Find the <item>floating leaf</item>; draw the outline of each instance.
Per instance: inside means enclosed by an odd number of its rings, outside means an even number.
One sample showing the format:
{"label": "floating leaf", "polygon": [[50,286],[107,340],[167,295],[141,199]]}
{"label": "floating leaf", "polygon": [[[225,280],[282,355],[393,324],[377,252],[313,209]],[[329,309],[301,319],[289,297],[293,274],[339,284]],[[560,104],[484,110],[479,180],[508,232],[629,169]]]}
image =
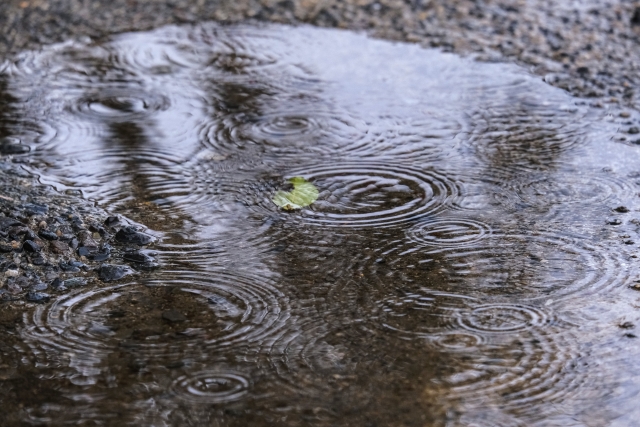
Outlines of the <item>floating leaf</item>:
{"label": "floating leaf", "polygon": [[289,183],[293,184],[293,190],[288,192],[280,190],[274,196],[272,200],[276,205],[285,210],[289,211],[305,207],[317,200],[319,193],[315,186],[302,177],[293,177],[288,180]]}

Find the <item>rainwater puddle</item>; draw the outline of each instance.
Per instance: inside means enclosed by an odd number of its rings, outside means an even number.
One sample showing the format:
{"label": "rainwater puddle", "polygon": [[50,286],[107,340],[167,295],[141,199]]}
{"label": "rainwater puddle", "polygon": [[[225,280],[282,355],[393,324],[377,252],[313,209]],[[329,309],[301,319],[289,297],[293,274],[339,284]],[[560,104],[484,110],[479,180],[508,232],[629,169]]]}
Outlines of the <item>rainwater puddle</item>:
{"label": "rainwater puddle", "polygon": [[[78,192],[106,209],[142,221],[162,236],[153,247],[163,267],[111,285],[76,288],[26,312],[16,329],[4,332],[0,352],[3,408],[15,408],[5,419],[8,425],[364,425],[469,426],[627,425],[640,416],[637,405],[640,341],[632,332],[640,317],[640,295],[628,287],[638,276],[640,147],[612,142],[616,128],[604,110],[594,109],[513,65],[484,63],[410,45],[386,42],[343,31],[275,26],[222,26],[208,24],[121,35],[100,43],[71,42],[21,54],[1,68],[9,106],[0,119],[0,128],[24,165],[59,190]],[[293,176],[303,176],[319,189],[319,200],[298,212],[281,212],[270,199]]]}

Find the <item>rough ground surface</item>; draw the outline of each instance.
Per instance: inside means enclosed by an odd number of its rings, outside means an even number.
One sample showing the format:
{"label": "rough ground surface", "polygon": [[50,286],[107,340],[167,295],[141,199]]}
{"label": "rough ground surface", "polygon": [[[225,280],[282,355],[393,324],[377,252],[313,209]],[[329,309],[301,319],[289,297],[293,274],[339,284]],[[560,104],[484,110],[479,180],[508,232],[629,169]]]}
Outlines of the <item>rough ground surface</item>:
{"label": "rough ground surface", "polygon": [[512,60],[528,66],[552,84],[566,89],[575,95],[587,97],[603,97],[607,101],[635,105],[635,90],[640,81],[637,71],[640,61],[638,46],[640,39],[640,3],[615,0],[585,0],[572,2],[505,0],[501,1],[447,0],[288,0],[284,1],[268,0],[11,0],[0,3],[0,55],[45,43],[56,42],[75,37],[102,37],[111,33],[152,28],[163,24],[213,20],[234,22],[251,19],[289,23],[309,23],[321,26],[366,30],[377,37],[414,42],[460,53],[477,53],[482,60]]}
{"label": "rough ground surface", "polygon": [[19,160],[6,155],[0,161],[0,255],[0,276],[4,285],[0,290],[0,301],[25,301],[39,303],[47,302],[51,296],[79,286],[84,286],[97,279],[104,281],[117,280],[134,272],[125,262],[140,270],[156,267],[150,252],[141,248],[153,242],[153,237],[140,231],[141,227],[129,223],[122,217],[110,216],[92,204],[77,197],[59,194],[47,187],[40,185],[34,177],[20,168]]}

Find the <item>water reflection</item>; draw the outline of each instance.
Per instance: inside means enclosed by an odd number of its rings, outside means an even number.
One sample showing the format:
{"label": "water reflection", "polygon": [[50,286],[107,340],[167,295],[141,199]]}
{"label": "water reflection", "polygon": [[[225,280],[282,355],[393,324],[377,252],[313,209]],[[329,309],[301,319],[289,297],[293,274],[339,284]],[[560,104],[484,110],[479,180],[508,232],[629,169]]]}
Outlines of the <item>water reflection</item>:
{"label": "water reflection", "polygon": [[[625,358],[611,358],[606,348],[625,348],[604,335],[595,301],[606,301],[617,314],[635,310],[621,303],[636,272],[628,250],[613,246],[600,216],[615,203],[633,204],[637,184],[626,178],[636,166],[620,160],[635,154],[635,147],[614,145],[595,124],[599,115],[512,65],[478,63],[436,51],[372,40],[360,35],[308,28],[201,25],[122,35],[103,43],[70,43],[23,54],[4,65],[0,127],[2,141],[21,141],[43,182],[81,192],[111,211],[124,213],[164,232],[156,247],[164,268],[138,280],[71,291],[45,306],[28,309],[13,344],[0,347],[0,377],[25,379],[21,386],[35,390],[35,396],[1,394],[4,404],[29,403],[10,420],[29,424],[112,423],[163,425],[369,425],[543,425],[548,420],[613,420],[611,404],[627,408],[640,387],[626,380]],[[290,176],[309,178],[321,191],[317,202],[299,212],[282,212],[269,200]]]}

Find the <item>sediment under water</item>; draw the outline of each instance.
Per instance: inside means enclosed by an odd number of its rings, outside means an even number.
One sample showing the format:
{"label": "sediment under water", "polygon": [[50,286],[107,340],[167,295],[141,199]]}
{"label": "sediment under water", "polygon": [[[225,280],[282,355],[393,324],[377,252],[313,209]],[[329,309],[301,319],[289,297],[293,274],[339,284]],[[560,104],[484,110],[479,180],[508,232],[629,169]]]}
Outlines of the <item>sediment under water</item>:
{"label": "sediment under water", "polygon": [[[1,76],[13,101],[0,124],[21,147],[24,165],[61,191],[78,191],[108,210],[143,221],[163,235],[155,246],[162,268],[109,285],[77,288],[45,305],[27,308],[19,330],[2,338],[1,400],[7,423],[41,425],[411,425],[432,426],[631,425],[640,415],[637,405],[640,344],[632,329],[640,318],[640,294],[628,287],[638,276],[639,146],[613,141],[617,118],[546,84],[515,65],[481,62],[412,45],[386,42],[343,31],[275,26],[224,26],[207,24],[120,35],[103,42],[71,42],[24,53],[2,65]],[[319,188],[319,200],[301,211],[283,212],[270,199],[293,176],[303,176]],[[630,212],[612,211],[622,205]]]}

